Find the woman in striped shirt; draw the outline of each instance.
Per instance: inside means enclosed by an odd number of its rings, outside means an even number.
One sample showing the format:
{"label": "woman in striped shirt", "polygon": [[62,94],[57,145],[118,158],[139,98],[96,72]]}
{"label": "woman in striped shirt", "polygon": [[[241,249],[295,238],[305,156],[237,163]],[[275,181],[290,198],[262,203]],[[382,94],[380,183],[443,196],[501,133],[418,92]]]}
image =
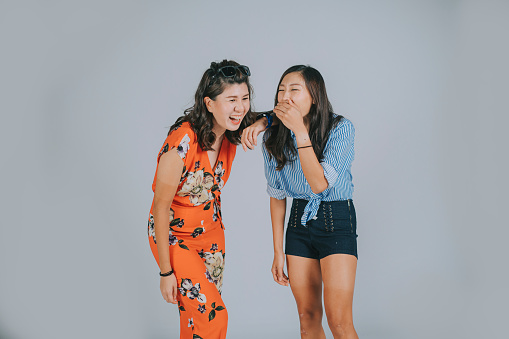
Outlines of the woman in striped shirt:
{"label": "woman in striped shirt", "polygon": [[[357,262],[356,217],[352,197],[353,190],[351,166],[354,156],[354,127],[348,119],[334,113],[328,99],[323,78],[317,70],[309,66],[297,65],[285,71],[279,82],[272,116],[260,120],[244,131],[242,138],[244,149],[253,147],[256,143],[256,136],[265,129],[263,150],[273,232],[274,254],[272,272],[275,282],[285,286],[290,286],[297,303],[302,338],[325,338],[322,322],[322,285],[324,305],[329,327],[335,338],[358,338],[352,319],[352,305]],[[293,199],[286,234],[286,247],[283,253],[284,222],[286,210],[286,196]],[[288,276],[283,271],[286,253]],[[276,121],[271,127],[271,117]]]}

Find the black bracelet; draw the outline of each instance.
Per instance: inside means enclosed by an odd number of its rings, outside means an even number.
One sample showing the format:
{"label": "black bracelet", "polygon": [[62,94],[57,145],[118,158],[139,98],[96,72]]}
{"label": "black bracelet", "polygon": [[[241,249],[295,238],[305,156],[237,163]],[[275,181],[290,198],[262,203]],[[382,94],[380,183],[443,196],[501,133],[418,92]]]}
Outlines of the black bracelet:
{"label": "black bracelet", "polygon": [[309,145],[305,146],[297,147],[297,149],[305,148],[312,147],[312,145]]}
{"label": "black bracelet", "polygon": [[159,273],[161,277],[164,277],[172,275],[174,272],[173,270],[169,270],[171,271],[164,273],[159,272],[161,273]]}

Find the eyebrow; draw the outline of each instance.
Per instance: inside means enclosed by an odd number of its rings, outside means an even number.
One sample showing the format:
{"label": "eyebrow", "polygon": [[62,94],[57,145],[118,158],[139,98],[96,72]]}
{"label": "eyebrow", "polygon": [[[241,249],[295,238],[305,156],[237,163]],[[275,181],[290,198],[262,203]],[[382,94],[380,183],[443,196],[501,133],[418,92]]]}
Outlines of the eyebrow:
{"label": "eyebrow", "polygon": [[[232,96],[228,96],[225,98],[236,98],[240,96],[234,95],[230,95]],[[247,93],[241,96],[242,97],[250,96],[249,95],[249,93]]]}
{"label": "eyebrow", "polygon": [[[288,85],[290,88],[290,86],[294,86],[297,85],[302,87],[302,85],[298,83],[293,83]],[[282,86],[286,86],[284,84],[280,84],[280,88]]]}

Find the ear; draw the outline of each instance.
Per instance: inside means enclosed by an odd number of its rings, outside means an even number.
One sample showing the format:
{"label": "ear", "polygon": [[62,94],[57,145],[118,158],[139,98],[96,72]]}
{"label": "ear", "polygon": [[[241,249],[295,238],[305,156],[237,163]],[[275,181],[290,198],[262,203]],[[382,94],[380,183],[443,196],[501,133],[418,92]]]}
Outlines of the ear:
{"label": "ear", "polygon": [[211,112],[213,111],[213,105],[214,101],[209,97],[205,97],[204,100],[204,102],[208,111]]}

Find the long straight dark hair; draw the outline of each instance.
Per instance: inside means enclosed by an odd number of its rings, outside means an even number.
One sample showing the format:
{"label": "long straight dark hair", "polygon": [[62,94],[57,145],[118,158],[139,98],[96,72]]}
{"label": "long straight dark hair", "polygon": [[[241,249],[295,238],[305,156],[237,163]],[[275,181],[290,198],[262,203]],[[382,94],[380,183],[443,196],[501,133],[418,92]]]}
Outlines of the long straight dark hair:
{"label": "long straight dark hair", "polygon": [[[248,89],[250,101],[251,101],[253,91],[249,81],[249,77],[243,74],[237,69],[235,75],[231,77],[224,77],[222,73],[217,70],[225,66],[239,66],[239,63],[232,60],[225,59],[218,63],[212,62],[209,69],[204,72],[195,94],[194,101],[194,105],[184,111],[184,115],[178,118],[169,130],[168,135],[174,130],[182,125],[183,122],[189,122],[197,137],[197,141],[203,151],[213,150],[212,146],[216,139],[216,134],[212,131],[213,125],[213,115],[208,111],[204,102],[204,98],[208,97],[214,100],[222,93],[228,85],[245,83]],[[254,118],[251,109],[251,104],[249,109],[237,130],[233,131],[226,130],[225,136],[232,144],[236,145],[240,144],[242,131],[254,122]]]}
{"label": "long straight dark hair", "polygon": [[[278,84],[278,89],[282,81],[286,75],[296,72],[300,73],[305,81],[306,86],[311,96],[313,103],[308,114],[304,117],[304,121],[309,127],[309,132],[310,140],[317,158],[319,161],[323,160],[323,154],[330,132],[343,117],[341,115],[334,117],[332,106],[328,99],[324,80],[319,71],[312,67],[307,65],[297,65],[289,68],[283,73]],[[271,158],[275,158],[277,165],[276,169],[281,170],[288,162],[296,159],[298,152],[292,139],[290,130],[279,121],[279,124],[271,127],[267,132],[268,136],[265,140],[265,146]],[[274,105],[278,104],[278,90],[276,92]]]}

